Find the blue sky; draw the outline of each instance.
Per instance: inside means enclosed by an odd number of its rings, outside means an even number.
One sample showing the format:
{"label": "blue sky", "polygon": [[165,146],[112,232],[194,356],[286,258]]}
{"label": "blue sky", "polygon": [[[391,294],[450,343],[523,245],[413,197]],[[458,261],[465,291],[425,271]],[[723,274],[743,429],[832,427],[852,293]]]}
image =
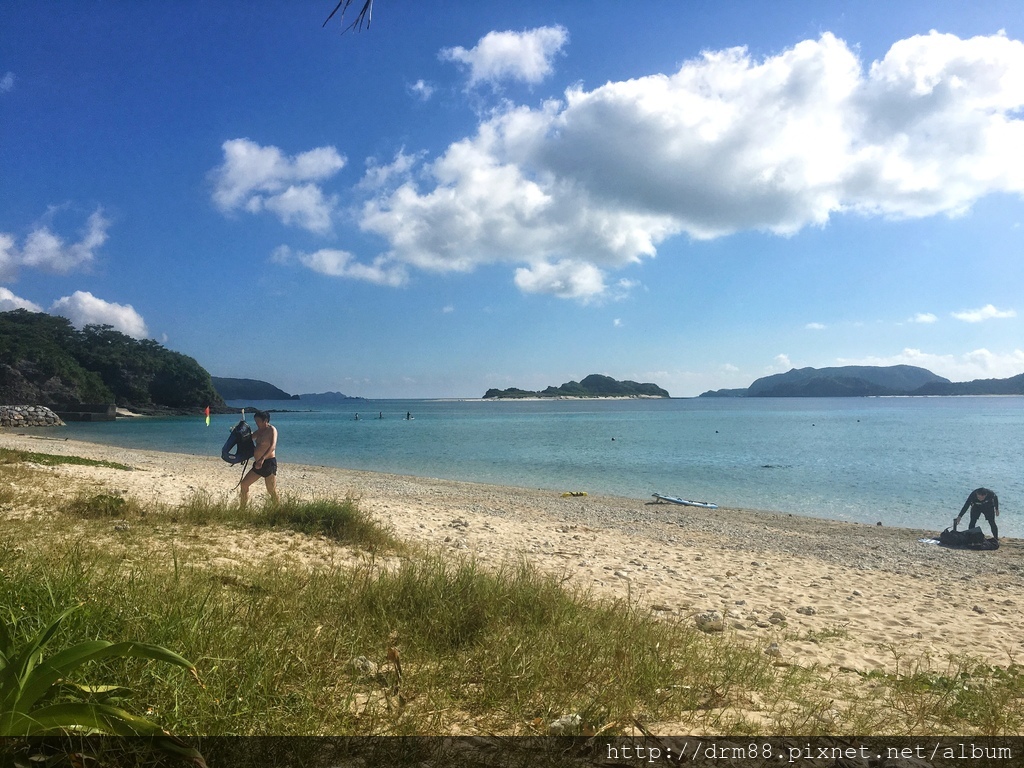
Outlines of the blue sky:
{"label": "blue sky", "polygon": [[542,388],[595,373],[660,384],[676,397],[736,386],[790,367],[910,363],[959,381],[1024,373],[1024,204],[1024,12],[1019,2],[541,2],[497,3],[376,0],[370,29],[343,34],[337,22],[320,27],[335,2],[6,2],[0,33],[0,309],[22,307],[64,315],[76,323],[103,322],[193,356],[214,375],[259,378],[296,393],[335,390],[367,397],[479,397],[490,387]]}

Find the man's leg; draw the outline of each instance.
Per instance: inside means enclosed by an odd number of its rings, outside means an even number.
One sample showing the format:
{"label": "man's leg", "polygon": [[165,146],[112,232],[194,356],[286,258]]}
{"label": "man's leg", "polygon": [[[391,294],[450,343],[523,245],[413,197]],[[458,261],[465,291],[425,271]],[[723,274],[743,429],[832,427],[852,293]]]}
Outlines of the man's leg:
{"label": "man's leg", "polygon": [[970,516],[969,528],[972,528],[976,526],[980,515],[980,511],[976,511],[972,506]]}
{"label": "man's leg", "polygon": [[265,478],[266,489],[275,504],[279,502],[279,497],[276,488],[276,474],[271,474]]}
{"label": "man's leg", "polygon": [[994,539],[998,540],[998,528],[997,526],[994,512],[987,512],[985,515],[987,521],[991,529],[992,533]]}
{"label": "man's leg", "polygon": [[246,507],[248,499],[248,492],[250,487],[256,480],[259,476],[254,470],[250,469],[242,479],[240,485],[240,506],[243,511]]}

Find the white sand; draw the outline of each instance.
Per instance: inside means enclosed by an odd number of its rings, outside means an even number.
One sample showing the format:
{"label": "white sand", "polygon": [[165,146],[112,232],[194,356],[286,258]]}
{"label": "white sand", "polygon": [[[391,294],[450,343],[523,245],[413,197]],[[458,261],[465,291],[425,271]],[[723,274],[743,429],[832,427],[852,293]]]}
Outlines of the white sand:
{"label": "white sand", "polygon": [[[844,670],[893,670],[898,662],[927,657],[940,670],[948,655],[970,654],[1001,666],[1024,658],[1024,614],[1018,609],[1024,580],[1021,565],[1024,542],[1006,538],[997,552],[954,551],[917,541],[949,524],[948,519],[936,520],[936,530],[927,532],[840,523],[780,514],[727,509],[707,510],[614,497],[563,498],[560,493],[291,464],[282,462],[278,486],[286,496],[357,496],[363,508],[390,525],[400,538],[475,555],[480,561],[496,564],[523,555],[539,567],[553,571],[599,595],[635,601],[663,615],[693,621],[696,615],[715,609],[724,616],[725,631],[757,645],[779,644],[779,662]],[[198,490],[227,498],[240,473],[217,458],[123,449],[61,439],[32,437],[7,432],[0,435],[0,446],[122,462],[140,471],[61,465],[52,470],[55,475],[134,496],[174,504]],[[323,550],[336,545],[291,534],[239,533],[235,548],[215,555],[225,565],[273,554],[342,563],[346,555]],[[253,488],[254,503],[264,494],[261,483]]]}

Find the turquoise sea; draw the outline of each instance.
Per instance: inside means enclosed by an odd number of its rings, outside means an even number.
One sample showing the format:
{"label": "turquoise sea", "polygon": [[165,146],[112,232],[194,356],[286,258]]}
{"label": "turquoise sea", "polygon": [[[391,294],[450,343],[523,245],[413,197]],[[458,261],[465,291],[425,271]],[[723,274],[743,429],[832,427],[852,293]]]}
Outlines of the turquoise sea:
{"label": "turquoise sea", "polygon": [[[996,491],[1001,501],[1000,535],[1024,537],[1024,398],[1018,397],[919,398],[589,400],[579,401],[365,400],[307,411],[274,413],[272,420],[279,430],[280,484],[287,488],[288,462],[341,467],[563,491],[583,491],[647,499],[655,492],[736,507],[788,512],[801,515],[940,531],[949,524],[971,490],[982,484]],[[223,415],[206,427],[202,416],[125,420],[104,424],[71,424],[62,432],[69,437],[117,445],[216,456],[238,416]],[[276,401],[260,403],[231,403],[277,409],[304,409],[302,402]],[[229,488],[238,478],[225,463],[224,484]],[[724,514],[693,509],[693,514]]]}

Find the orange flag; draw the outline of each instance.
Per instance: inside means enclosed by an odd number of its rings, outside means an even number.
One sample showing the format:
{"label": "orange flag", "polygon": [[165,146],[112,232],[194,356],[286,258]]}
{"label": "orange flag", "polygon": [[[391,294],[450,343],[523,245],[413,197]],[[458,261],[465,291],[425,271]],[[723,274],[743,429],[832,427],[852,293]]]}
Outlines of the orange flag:
{"label": "orange flag", "polygon": [[210,426],[210,408],[208,405],[205,409],[205,418],[206,426]]}

